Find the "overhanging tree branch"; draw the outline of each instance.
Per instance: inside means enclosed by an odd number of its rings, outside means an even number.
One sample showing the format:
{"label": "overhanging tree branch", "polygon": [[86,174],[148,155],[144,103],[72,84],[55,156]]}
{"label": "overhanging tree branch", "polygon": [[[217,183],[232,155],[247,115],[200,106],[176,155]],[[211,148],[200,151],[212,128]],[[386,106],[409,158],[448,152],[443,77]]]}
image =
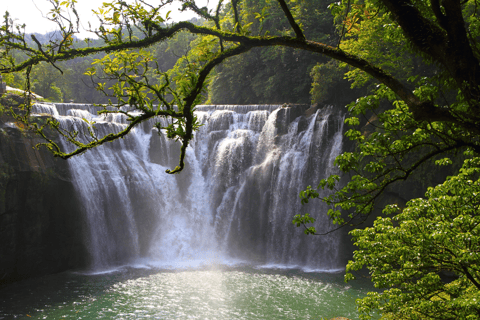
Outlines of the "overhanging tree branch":
{"label": "overhanging tree branch", "polygon": [[[421,121],[443,121],[458,122],[447,109],[438,108],[430,101],[422,101],[419,99],[399,81],[382,69],[359,57],[345,52],[338,48],[336,48],[320,43],[312,41],[289,37],[270,37],[248,36],[235,33],[197,26],[189,22],[180,22],[166,28],[156,24],[152,24],[152,28],[158,31],[153,35],[141,40],[92,48],[78,49],[73,49],[54,55],[48,56],[53,61],[68,60],[78,56],[83,56],[100,52],[108,53],[120,50],[143,48],[168,38],[182,30],[187,30],[194,34],[213,35],[225,41],[236,42],[253,47],[280,46],[285,46],[318,53],[346,63],[354,67],[361,69],[388,87],[407,103],[411,109],[416,120]],[[14,72],[23,70],[30,65],[34,65],[42,61],[48,61],[47,57],[37,55],[16,66],[0,69],[0,72]]]}
{"label": "overhanging tree branch", "polygon": [[296,22],[284,0],[278,0],[279,3],[289,23],[295,32],[297,39],[301,40],[305,40],[305,37],[300,27]]}
{"label": "overhanging tree branch", "polygon": [[[219,18],[219,5],[215,16],[211,16],[205,8],[199,8],[193,3],[185,1],[184,4],[205,18],[215,21],[215,28],[202,27],[189,22],[180,22],[167,26],[153,21],[156,10],[141,20],[141,16],[135,16],[143,25],[148,26],[149,30],[144,39],[124,41],[121,38],[121,21],[118,28],[111,31],[101,29],[101,35],[108,42],[105,46],[81,49],[69,48],[46,55],[40,45],[38,50],[30,49],[16,37],[7,32],[0,40],[4,47],[28,51],[31,57],[24,62],[11,66],[0,67],[0,72],[14,72],[23,70],[44,61],[51,63],[67,60],[77,57],[101,52],[108,53],[124,50],[144,48],[167,39],[180,31],[185,30],[193,34],[215,36],[221,40],[222,50],[207,62],[199,72],[197,82],[185,99],[181,117],[185,119],[185,135],[182,140],[182,148],[180,166],[171,171],[172,173],[182,170],[186,147],[193,136],[193,111],[194,103],[201,91],[208,75],[214,67],[229,57],[248,51],[250,48],[278,46],[289,47],[321,54],[346,63],[365,72],[392,90],[398,97],[404,101],[411,111],[415,120],[421,122],[432,122],[436,121],[453,123],[472,132],[480,132],[475,120],[469,122],[469,112],[462,114],[458,111],[452,113],[449,108],[442,108],[435,105],[433,101],[426,101],[419,98],[409,89],[393,76],[381,68],[360,57],[322,43],[307,40],[284,0],[277,0],[295,33],[296,37],[276,36],[250,36],[240,33],[240,23],[238,15],[238,1],[234,0],[232,4],[236,26],[235,32],[224,31],[220,29]],[[410,0],[382,0],[387,8],[395,15],[405,34],[420,50],[441,62],[445,62],[448,40],[445,31],[424,17],[413,5]],[[452,13],[445,15],[445,25],[454,30],[461,30],[456,20],[459,6],[446,0],[447,5],[452,5]],[[229,42],[235,47],[224,51],[223,42]],[[469,45],[458,36],[460,45]],[[109,33],[114,36],[112,41],[108,37]],[[135,11],[128,14],[135,15]],[[436,0],[432,0],[434,5]]]}
{"label": "overhanging tree branch", "polygon": [[[437,0],[432,0],[433,11],[439,20],[440,25],[445,29],[439,27],[423,15],[415,5],[409,0],[382,0],[382,2],[393,15],[401,27],[403,32],[417,50],[425,54],[431,59],[442,64],[452,77],[471,99],[480,100],[480,91],[479,87],[480,81],[480,64],[470,44],[466,30],[460,2],[455,0],[448,0],[442,1],[446,14],[442,13]],[[465,82],[476,85],[465,87]],[[474,109],[480,110],[477,103]]]}

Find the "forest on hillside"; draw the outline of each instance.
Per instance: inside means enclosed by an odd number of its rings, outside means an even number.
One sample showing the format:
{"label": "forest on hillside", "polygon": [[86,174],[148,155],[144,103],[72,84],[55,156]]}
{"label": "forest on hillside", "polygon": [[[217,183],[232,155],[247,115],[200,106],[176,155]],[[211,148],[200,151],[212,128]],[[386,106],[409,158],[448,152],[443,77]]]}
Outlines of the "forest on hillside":
{"label": "forest on hillside", "polygon": [[[346,68],[323,56],[292,48],[276,47],[254,48],[243,55],[230,58],[226,64],[217,66],[208,82],[207,88],[203,98],[203,103],[212,104],[253,104],[314,103],[338,105],[344,105],[357,98],[362,90],[353,90],[343,75]],[[109,97],[97,89],[97,82],[105,82],[108,89],[114,81],[99,76],[91,77],[85,74],[91,67],[101,69],[94,63],[105,57],[107,53],[98,53],[93,55],[83,56],[67,61],[58,62],[54,65],[47,63],[40,63],[31,73],[32,91],[49,101],[60,102],[97,103],[107,103]],[[154,44],[146,49],[150,52],[161,70],[180,77],[187,61],[195,61],[201,53],[199,45],[202,41],[199,36],[186,32],[180,32],[162,42]],[[296,9],[303,14],[305,32],[309,38],[332,45],[339,41],[339,35],[333,23],[333,15],[327,10],[319,13],[319,8],[327,8],[331,0],[301,1]],[[246,7],[241,16],[242,23],[249,25],[250,32],[255,33],[264,30],[275,30],[278,35],[282,35],[288,27],[282,19],[282,10],[278,8],[261,22],[256,17],[266,4],[261,1]],[[5,75],[7,85],[24,89],[25,83],[25,75],[21,73]],[[74,46],[78,48],[103,46],[106,42],[100,39],[75,39]],[[32,34],[40,43],[47,44],[60,36],[58,32],[53,31],[46,34]],[[212,23],[203,18],[194,18],[189,21],[197,25],[208,26]],[[13,56],[18,63],[27,59],[25,52],[18,51]],[[25,38],[29,46],[37,46],[28,33]],[[144,37],[140,30],[134,30],[134,36],[140,38]],[[231,9],[227,4],[224,10],[225,17]]]}

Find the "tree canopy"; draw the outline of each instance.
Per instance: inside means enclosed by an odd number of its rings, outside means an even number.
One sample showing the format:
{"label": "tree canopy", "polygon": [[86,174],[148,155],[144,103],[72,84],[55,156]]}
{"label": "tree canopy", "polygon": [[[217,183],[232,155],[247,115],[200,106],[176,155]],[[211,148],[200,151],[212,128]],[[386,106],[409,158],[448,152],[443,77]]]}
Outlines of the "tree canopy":
{"label": "tree canopy", "polygon": [[[350,174],[347,181],[336,175],[324,178],[316,188],[309,187],[300,195],[303,203],[319,197],[319,189],[330,189],[333,193],[321,199],[333,206],[328,213],[333,222],[341,225],[357,225],[367,219],[380,196],[393,185],[421,174],[433,165],[458,167],[442,184],[428,188],[424,199],[413,199],[404,206],[392,204],[371,228],[357,229],[352,234],[359,248],[346,269],[355,270],[367,266],[376,286],[386,290],[370,295],[358,304],[365,318],[378,309],[388,318],[476,318],[480,315],[479,222],[480,203],[478,199],[480,146],[479,138],[480,128],[480,24],[476,0],[343,0],[339,2],[269,0],[257,1],[243,0],[219,1],[216,11],[198,7],[193,0],[179,0],[183,10],[192,10],[203,19],[201,24],[185,21],[171,23],[163,7],[174,0],[164,0],[155,5],[139,0],[132,4],[117,0],[106,2],[96,11],[102,25],[93,31],[100,40],[95,46],[88,40],[81,47],[73,39],[79,25],[74,0],[65,1],[51,0],[52,9],[48,17],[59,25],[59,36],[43,44],[34,35],[28,40],[21,26],[15,25],[7,13],[0,31],[0,73],[23,73],[27,90],[32,89],[32,78],[47,66],[61,70],[58,64],[72,59],[102,53],[101,57],[95,58],[87,76],[96,77],[96,88],[111,98],[102,113],[122,113],[128,118],[125,130],[99,138],[93,128],[88,141],[79,138],[78,132],[66,132],[54,118],[41,125],[29,119],[29,103],[25,107],[27,112],[17,117],[46,139],[45,145],[58,157],[67,158],[126,135],[136,126],[150,118],[165,117],[171,120],[169,126],[155,125],[182,144],[179,165],[168,173],[177,173],[183,169],[186,150],[199,124],[194,114],[195,106],[203,101],[209,89],[212,101],[224,99],[219,88],[235,87],[235,66],[240,64],[241,81],[267,83],[260,91],[268,99],[268,89],[283,85],[270,77],[257,82],[252,74],[259,62],[247,52],[255,50],[271,55],[271,48],[283,48],[274,54],[280,58],[269,64],[273,73],[280,72],[299,80],[306,72],[291,66],[299,59],[298,50],[314,53],[308,59],[314,81],[312,97],[322,102],[326,93],[318,90],[339,83],[343,70],[353,86],[365,88],[369,93],[349,104],[346,122],[351,127],[345,134],[354,142],[355,148],[339,156],[334,163],[343,171]],[[189,51],[167,71],[152,46],[161,45],[173,37],[189,37]],[[53,128],[75,146],[75,151],[65,152],[46,131],[47,127]],[[305,232],[315,234],[315,228],[307,225],[315,219],[307,214],[295,216],[294,223],[305,228]],[[328,62],[323,57],[334,59],[336,63]],[[452,281],[446,280],[445,274],[451,275]],[[305,86],[299,86],[299,92],[304,92]]]}

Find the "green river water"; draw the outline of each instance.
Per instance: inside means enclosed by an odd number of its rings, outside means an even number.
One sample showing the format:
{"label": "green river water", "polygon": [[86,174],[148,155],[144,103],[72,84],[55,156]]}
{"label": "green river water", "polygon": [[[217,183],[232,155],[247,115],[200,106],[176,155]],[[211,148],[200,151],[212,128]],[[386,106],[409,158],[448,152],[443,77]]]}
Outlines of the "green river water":
{"label": "green river water", "polygon": [[343,281],[343,273],[326,273],[304,272],[298,269],[277,269],[246,266],[210,266],[191,269],[167,270],[139,267],[124,267],[100,273],[67,272],[14,283],[0,288],[0,319],[256,319],[328,319],[341,316],[351,319],[359,319],[355,308],[355,300],[366,295],[366,292],[372,289],[371,284],[365,280],[352,281],[346,285]]}

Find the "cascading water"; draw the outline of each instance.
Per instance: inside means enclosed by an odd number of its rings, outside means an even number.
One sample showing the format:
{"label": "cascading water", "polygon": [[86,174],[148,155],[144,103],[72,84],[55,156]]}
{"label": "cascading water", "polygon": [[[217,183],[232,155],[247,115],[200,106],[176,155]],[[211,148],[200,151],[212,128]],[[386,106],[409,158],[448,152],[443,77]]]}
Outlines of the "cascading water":
{"label": "cascading water", "polygon": [[[163,133],[151,128],[153,122],[135,129],[124,139],[101,146],[69,160],[71,173],[83,205],[89,232],[86,241],[92,260],[92,269],[99,269],[140,260],[171,265],[228,257],[268,264],[295,266],[326,270],[343,268],[341,247],[342,235],[337,232],[323,237],[306,237],[301,229],[293,226],[291,220],[295,214],[308,212],[317,218],[317,231],[324,232],[333,228],[325,215],[326,207],[318,201],[300,207],[299,192],[308,185],[316,185],[321,178],[333,173],[333,159],[341,152],[342,144],[343,119],[327,107],[308,117],[304,116],[305,107],[255,106],[198,106],[196,113],[202,124],[187,152],[186,170],[178,175],[167,175],[164,170],[177,165],[179,152],[178,144],[167,139]],[[125,128],[125,116],[95,116],[98,107],[76,104],[36,104],[34,113],[47,113],[56,117],[63,128],[78,131],[88,137],[89,122],[94,121],[99,137]]]}

